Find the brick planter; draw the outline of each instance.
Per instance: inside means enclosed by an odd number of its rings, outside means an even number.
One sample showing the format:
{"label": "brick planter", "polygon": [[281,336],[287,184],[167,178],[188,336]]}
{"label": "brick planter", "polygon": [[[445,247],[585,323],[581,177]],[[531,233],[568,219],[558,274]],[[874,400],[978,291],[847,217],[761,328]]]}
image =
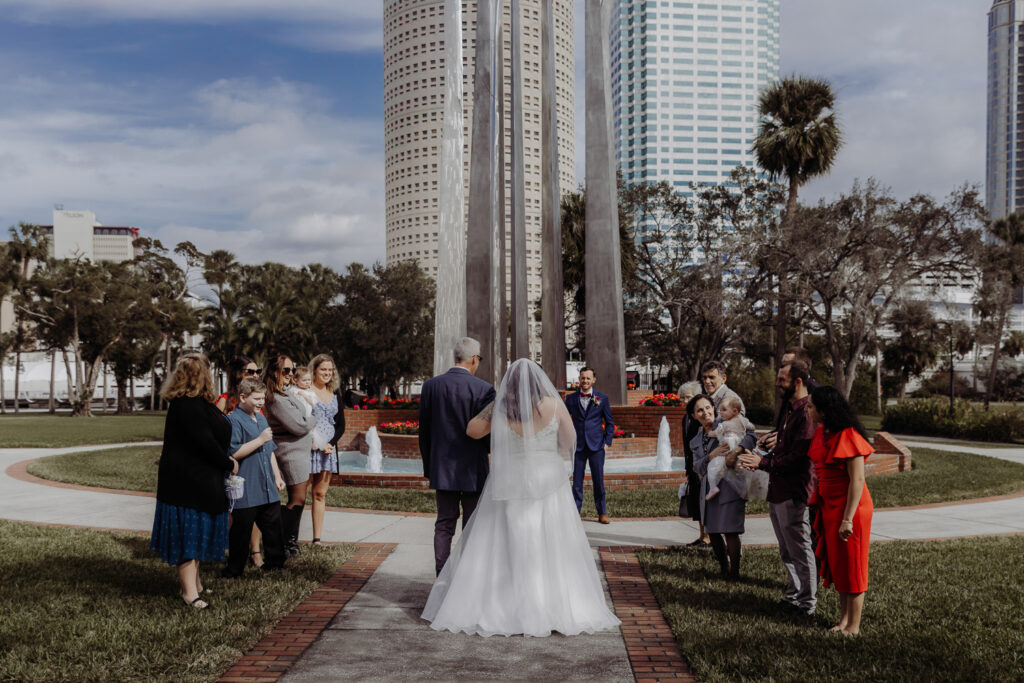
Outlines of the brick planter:
{"label": "brick planter", "polygon": [[[417,435],[409,435],[387,434],[378,432],[382,447],[382,455],[387,458],[408,459],[420,459],[420,454]],[[365,437],[365,432],[358,434],[358,450],[364,455],[368,455],[368,447]]]}
{"label": "brick planter", "polygon": [[605,448],[606,458],[630,458],[655,457],[657,453],[657,438],[647,437],[637,437],[633,438],[626,437],[614,439],[612,445]]}

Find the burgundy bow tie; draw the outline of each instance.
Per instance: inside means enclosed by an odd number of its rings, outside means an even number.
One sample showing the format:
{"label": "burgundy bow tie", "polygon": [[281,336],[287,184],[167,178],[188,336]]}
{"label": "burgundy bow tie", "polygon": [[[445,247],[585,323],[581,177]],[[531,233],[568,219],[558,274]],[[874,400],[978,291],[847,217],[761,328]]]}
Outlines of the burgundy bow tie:
{"label": "burgundy bow tie", "polygon": [[581,393],[582,398],[583,397],[587,397],[588,398],[592,396],[592,394],[590,393]]}

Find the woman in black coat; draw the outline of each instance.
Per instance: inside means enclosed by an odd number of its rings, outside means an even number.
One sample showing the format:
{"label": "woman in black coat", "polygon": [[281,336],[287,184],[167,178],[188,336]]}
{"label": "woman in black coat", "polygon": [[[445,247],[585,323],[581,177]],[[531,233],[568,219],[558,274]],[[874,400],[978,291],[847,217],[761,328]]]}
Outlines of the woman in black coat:
{"label": "woman in black coat", "polygon": [[[698,538],[686,545],[697,547],[709,547],[710,539],[705,531],[700,513],[700,480],[693,468],[693,454],[690,443],[700,430],[700,424],[689,415],[684,415],[682,426],[683,433],[684,458],[687,486],[687,511],[692,520],[698,522],[700,534]],[[684,406],[688,404],[694,397],[703,393],[703,386],[697,381],[683,383],[677,392]]]}
{"label": "woman in black coat", "polygon": [[164,442],[159,464],[156,509],[150,548],[160,554],[164,562],[176,566],[183,601],[197,609],[209,606],[202,598],[204,591],[199,574],[199,561],[222,561],[228,546],[228,502],[224,486],[225,475],[238,472],[238,462],[228,456],[231,428],[226,418],[214,404],[215,397],[209,363],[200,353],[183,356],[162,391],[162,397],[170,403],[165,422]]}

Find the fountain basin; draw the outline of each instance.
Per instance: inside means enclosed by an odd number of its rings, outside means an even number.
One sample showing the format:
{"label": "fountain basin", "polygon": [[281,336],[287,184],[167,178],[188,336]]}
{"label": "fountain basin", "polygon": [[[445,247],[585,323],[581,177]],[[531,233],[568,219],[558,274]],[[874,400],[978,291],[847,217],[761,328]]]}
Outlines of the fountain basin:
{"label": "fountain basin", "polygon": [[[366,469],[367,456],[356,451],[339,452],[339,473],[332,475],[332,486],[372,487],[404,489],[429,489],[428,480],[422,476],[422,462],[417,459],[384,457],[382,463],[383,473],[369,473]],[[654,472],[655,457],[643,457],[610,459],[606,461],[604,481],[606,490],[652,489],[657,488],[676,488],[685,478],[683,458],[673,458],[673,470],[668,472]],[[571,464],[566,462],[566,476],[568,481],[571,475]],[[589,472],[585,477],[584,487],[590,487],[591,478]]]}

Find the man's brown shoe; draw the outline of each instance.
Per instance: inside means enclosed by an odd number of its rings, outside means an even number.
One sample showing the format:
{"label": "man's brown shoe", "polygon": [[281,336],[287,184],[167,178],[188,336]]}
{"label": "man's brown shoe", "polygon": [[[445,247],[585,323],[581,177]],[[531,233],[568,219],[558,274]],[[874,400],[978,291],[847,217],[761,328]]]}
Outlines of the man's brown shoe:
{"label": "man's brown shoe", "polygon": [[604,524],[610,524],[610,520],[607,514],[599,514],[598,519],[599,523]]}

